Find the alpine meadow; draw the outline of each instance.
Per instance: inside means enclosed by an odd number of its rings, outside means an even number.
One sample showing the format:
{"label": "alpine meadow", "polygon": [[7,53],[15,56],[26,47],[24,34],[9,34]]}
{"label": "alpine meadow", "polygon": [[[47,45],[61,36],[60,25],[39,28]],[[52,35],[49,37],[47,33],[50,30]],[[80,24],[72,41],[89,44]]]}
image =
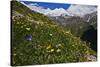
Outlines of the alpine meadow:
{"label": "alpine meadow", "polygon": [[82,5],[76,4],[50,3],[42,2],[24,1],[11,1],[11,43],[11,65],[14,66],[34,65],[53,64],[69,63],[88,62],[92,62],[97,61],[97,6],[93,5]]}

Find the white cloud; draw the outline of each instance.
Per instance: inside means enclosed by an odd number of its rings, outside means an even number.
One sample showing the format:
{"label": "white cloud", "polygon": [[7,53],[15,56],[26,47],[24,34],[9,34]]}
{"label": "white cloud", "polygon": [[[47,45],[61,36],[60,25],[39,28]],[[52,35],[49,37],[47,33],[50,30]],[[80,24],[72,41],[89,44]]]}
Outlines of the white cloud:
{"label": "white cloud", "polygon": [[83,16],[83,15],[91,13],[97,11],[97,8],[93,6],[87,5],[72,5],[68,8],[70,9],[67,9],[67,12],[71,13],[71,14],[79,16]]}
{"label": "white cloud", "polygon": [[40,6],[36,3],[25,4],[24,2],[20,2],[23,4],[32,10],[33,10],[40,13],[45,14],[43,13],[47,12],[52,10],[49,8],[45,9],[44,7]]}
{"label": "white cloud", "polygon": [[44,13],[45,11],[45,9],[44,8],[40,6],[37,6],[33,5],[35,6],[31,5],[27,5],[27,7],[28,7],[32,10],[36,11],[40,13]]}
{"label": "white cloud", "polygon": [[27,5],[34,6],[38,6],[38,4],[36,3],[31,3]]}

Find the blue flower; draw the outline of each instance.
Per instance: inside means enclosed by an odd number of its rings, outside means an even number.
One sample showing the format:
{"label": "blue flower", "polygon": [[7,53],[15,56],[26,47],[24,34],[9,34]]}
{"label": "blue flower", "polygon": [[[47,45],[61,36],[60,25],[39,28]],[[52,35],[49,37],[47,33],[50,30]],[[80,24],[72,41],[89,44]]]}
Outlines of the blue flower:
{"label": "blue flower", "polygon": [[26,35],[25,38],[27,41],[31,41],[32,39],[32,35]]}

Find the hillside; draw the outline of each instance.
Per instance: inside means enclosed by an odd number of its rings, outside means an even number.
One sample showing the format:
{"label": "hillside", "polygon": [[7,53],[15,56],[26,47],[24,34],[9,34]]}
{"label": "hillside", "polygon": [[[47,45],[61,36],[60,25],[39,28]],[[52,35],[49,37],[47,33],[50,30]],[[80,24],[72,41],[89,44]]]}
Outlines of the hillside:
{"label": "hillside", "polygon": [[11,61],[11,65],[16,66],[28,65],[45,64],[63,63],[81,62],[96,61],[96,59],[93,59],[95,52],[88,47],[87,48],[87,43],[82,41],[81,40],[80,38],[76,37],[68,30],[67,31],[63,28],[56,24],[55,23],[55,22],[50,20],[45,16],[41,14],[34,11],[32,11],[28,8],[20,3],[16,1],[12,1],[11,3],[12,9],[12,48],[11,57],[12,57]]}
{"label": "hillside", "polygon": [[89,22],[88,24],[85,20],[82,20],[84,19],[78,16],[58,16],[56,17],[48,17],[52,20],[55,21],[58,25],[63,27],[67,29],[70,29],[72,33],[73,34],[75,34],[73,35],[80,37],[78,36],[82,36],[82,33],[87,30],[90,25],[89,26]]}
{"label": "hillside", "polygon": [[95,51],[97,52],[97,12],[92,12],[94,13],[87,14],[82,17],[76,16],[63,16],[49,17],[51,20],[55,21],[55,23],[67,30],[70,30],[72,34],[76,36],[81,38],[81,40],[85,41],[89,43],[90,43],[90,48],[91,48]]}

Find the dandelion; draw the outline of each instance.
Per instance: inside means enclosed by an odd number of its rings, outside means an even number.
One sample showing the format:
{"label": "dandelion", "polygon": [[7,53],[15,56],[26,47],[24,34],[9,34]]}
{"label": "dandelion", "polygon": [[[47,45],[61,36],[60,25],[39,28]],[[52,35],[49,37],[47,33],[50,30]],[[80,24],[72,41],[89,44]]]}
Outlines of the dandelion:
{"label": "dandelion", "polygon": [[26,30],[30,31],[31,28],[26,28]]}
{"label": "dandelion", "polygon": [[57,49],[57,52],[61,52],[61,50],[59,49]]}

